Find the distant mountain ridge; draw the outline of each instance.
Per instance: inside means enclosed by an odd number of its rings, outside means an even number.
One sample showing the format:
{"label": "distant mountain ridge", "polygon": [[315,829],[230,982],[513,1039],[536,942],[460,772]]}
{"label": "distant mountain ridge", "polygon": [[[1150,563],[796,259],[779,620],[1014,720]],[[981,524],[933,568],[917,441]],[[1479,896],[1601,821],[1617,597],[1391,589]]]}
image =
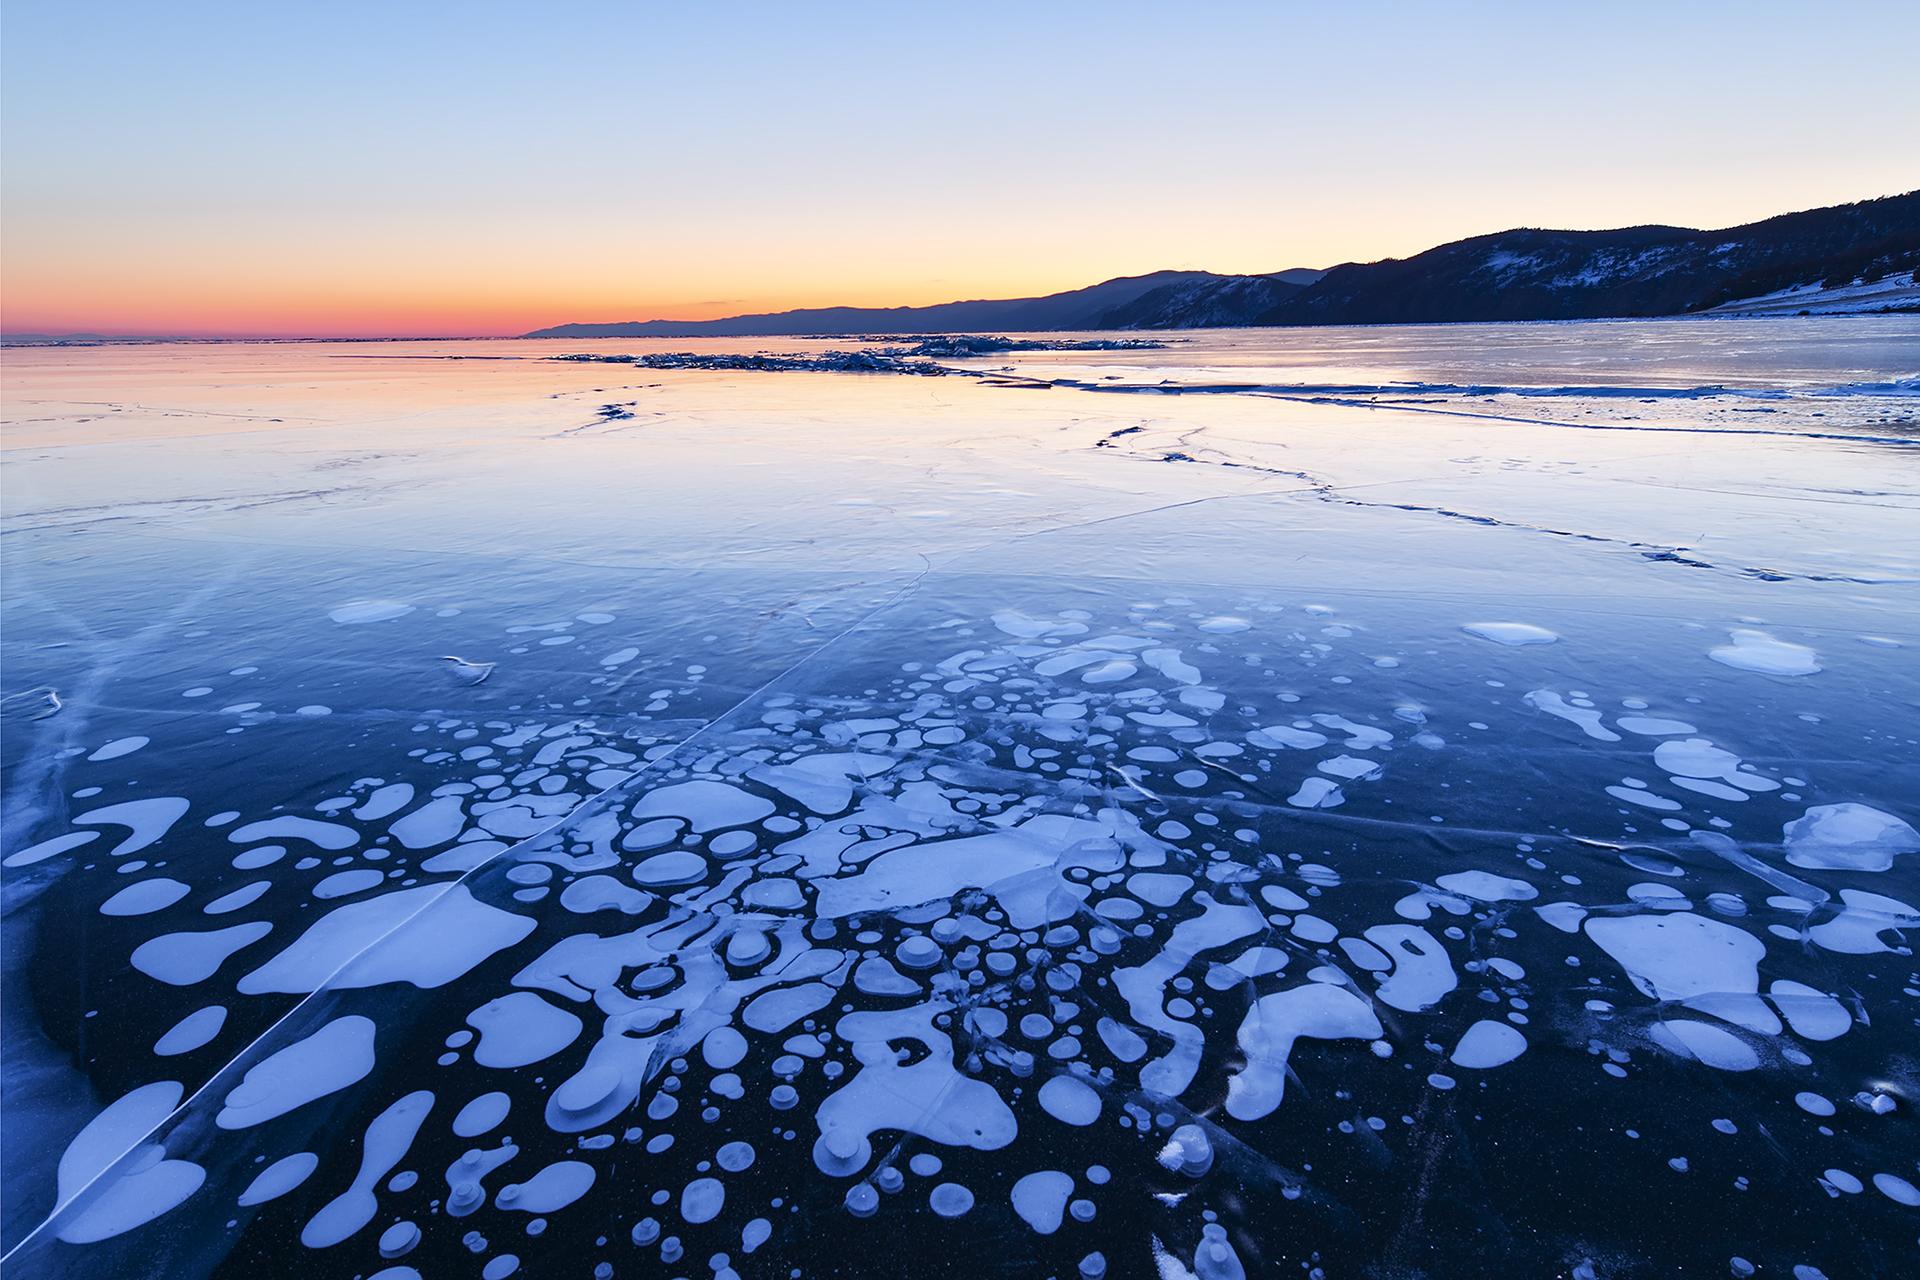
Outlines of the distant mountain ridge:
{"label": "distant mountain ridge", "polygon": [[1444,244],[1412,257],[1257,275],[1225,275],[1196,271],[1160,271],[1037,298],[956,302],[922,307],[877,308],[833,307],[711,320],[559,325],[527,337],[743,336],[1131,329],[1584,319],[1684,315],[1805,285],[1845,286],[1920,267],[1920,190],[1899,195],[1794,213],[1717,231],[1653,225],[1604,231],[1510,230]]}
{"label": "distant mountain ridge", "polygon": [[[985,330],[1034,332],[1117,327],[1108,320],[1143,296],[1164,289],[1178,289],[1243,279],[1204,272],[1166,270],[1139,276],[1112,279],[1090,287],[1035,298],[962,301],[927,306],[886,308],[828,307],[700,321],[657,320],[606,324],[566,324],[524,335],[528,337],[689,336],[755,336],[866,333],[891,335]],[[1301,282],[1319,277],[1320,272],[1297,268],[1271,278]]]}

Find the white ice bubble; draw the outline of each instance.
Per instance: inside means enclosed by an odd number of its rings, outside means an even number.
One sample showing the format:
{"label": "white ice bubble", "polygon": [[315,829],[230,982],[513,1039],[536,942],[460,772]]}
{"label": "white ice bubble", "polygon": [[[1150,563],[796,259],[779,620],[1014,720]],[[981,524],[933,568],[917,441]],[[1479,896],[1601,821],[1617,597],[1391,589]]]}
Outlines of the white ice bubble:
{"label": "white ice bubble", "polygon": [[154,797],[146,799],[129,801],[90,810],[71,819],[75,825],[117,825],[129,828],[130,835],[110,851],[112,857],[123,857],[147,848],[162,838],[190,807],[187,799],[176,797]]}
{"label": "white ice bubble", "polygon": [[304,840],[328,851],[342,851],[353,847],[360,841],[358,832],[349,826],[290,815],[282,816],[246,824],[229,833],[228,838],[231,843],[249,843],[265,840]]}
{"label": "white ice bubble", "polygon": [[156,877],[130,884],[113,895],[100,907],[100,913],[111,916],[138,916],[158,911],[178,901],[190,891],[188,885],[170,878]]}
{"label": "white ice bubble", "polygon": [[1258,1120],[1276,1110],[1283,1098],[1290,1054],[1297,1039],[1304,1036],[1319,1039],[1378,1038],[1383,1030],[1369,1003],[1346,988],[1316,981],[1260,997],[1246,1013],[1236,1037],[1246,1062],[1228,1082],[1227,1112],[1242,1121]]}
{"label": "white ice bubble", "polygon": [[1247,741],[1256,747],[1271,750],[1284,748],[1306,750],[1317,748],[1327,743],[1327,736],[1318,732],[1285,725],[1275,724],[1256,729],[1247,735]]}
{"label": "white ice bubble", "polygon": [[1186,1123],[1176,1127],[1156,1158],[1163,1167],[1180,1172],[1191,1178],[1201,1178],[1211,1169],[1215,1156],[1212,1142],[1205,1129],[1198,1123]]}
{"label": "white ice bubble", "polygon": [[1639,736],[1667,736],[1696,733],[1695,725],[1675,719],[1640,716],[1622,716],[1615,719],[1616,726]]}
{"label": "white ice bubble", "polygon": [[231,955],[265,936],[272,926],[263,921],[241,924],[218,930],[167,934],[151,939],[135,949],[130,958],[134,968],[159,981],[178,986],[189,986],[210,978]]}
{"label": "white ice bubble", "polygon": [[1353,756],[1341,755],[1318,763],[1318,769],[1335,777],[1351,781],[1376,779],[1382,774],[1382,767],[1378,762]]}
{"label": "white ice bubble", "polygon": [[1128,892],[1155,906],[1164,908],[1173,906],[1183,898],[1193,885],[1192,877],[1182,874],[1154,872],[1139,872],[1130,876],[1127,881]]}
{"label": "white ice bubble", "polygon": [[371,600],[349,601],[330,610],[328,615],[333,622],[348,625],[357,625],[397,619],[414,611],[414,606],[401,601],[377,599]]}
{"label": "white ice bubble", "polygon": [[244,851],[233,858],[231,864],[234,868],[242,870],[253,870],[272,865],[280,860],[287,852],[286,847],[279,845],[261,845]]}
{"label": "white ice bubble", "polygon": [[1789,980],[1776,980],[1769,987],[1769,998],[1795,1033],[1805,1039],[1823,1041],[1834,1039],[1848,1031],[1853,1023],[1852,1016],[1841,1002],[1831,995],[1801,983]]}
{"label": "white ice bubble", "polygon": [[320,1158],[312,1152],[298,1152],[275,1161],[262,1170],[239,1196],[237,1203],[243,1207],[250,1207],[276,1199],[300,1186],[317,1168]]}
{"label": "white ice bubble", "polygon": [[1439,887],[1452,893],[1484,902],[1519,901],[1530,901],[1538,896],[1538,890],[1528,882],[1482,870],[1468,870],[1439,876],[1435,882]]}
{"label": "white ice bubble", "polygon": [[323,900],[349,896],[374,887],[382,883],[386,876],[381,870],[370,868],[355,868],[331,874],[316,883],[312,891],[314,897]]}
{"label": "white ice bubble", "polygon": [[1854,889],[1840,890],[1841,909],[1839,915],[1808,928],[1807,935],[1817,946],[1840,954],[1863,955],[1890,951],[1894,948],[1883,939],[1887,933],[1920,927],[1920,909],[1898,899]]}
{"label": "white ice bubble", "polygon": [[1017,1180],[1011,1190],[1012,1205],[1017,1215],[1039,1234],[1049,1235],[1058,1230],[1062,1223],[1066,1206],[1073,1189],[1073,1178],[1064,1172],[1043,1170],[1027,1174]]}
{"label": "white ice bubble", "polygon": [[86,844],[98,838],[99,832],[86,831],[68,833],[46,840],[16,851],[0,862],[0,866],[10,869],[34,864]]}
{"label": "white ice bubble", "polygon": [[723,782],[696,780],[659,787],[644,796],[633,805],[632,814],[636,820],[663,817],[678,817],[686,820],[695,834],[703,834],[721,828],[756,822],[774,812],[774,805],[764,798]]}
{"label": "white ice bubble", "polygon": [[453,841],[464,828],[466,820],[461,796],[447,795],[433,798],[425,805],[393,822],[388,829],[392,836],[408,849],[422,849]]}
{"label": "white ice bubble", "polygon": [[421,1090],[403,1096],[377,1116],[365,1132],[361,1145],[361,1165],[350,1187],[315,1213],[303,1228],[300,1239],[308,1248],[325,1248],[340,1243],[368,1225],[379,1209],[373,1188],[404,1157],[435,1101],[432,1091]]}
{"label": "white ice bubble", "polygon": [[1287,803],[1293,807],[1309,809],[1337,807],[1344,802],[1345,797],[1340,787],[1328,778],[1313,776],[1303,780],[1294,793],[1287,798]]}
{"label": "white ice bubble", "polygon": [[1604,727],[1602,715],[1598,710],[1570,703],[1555,691],[1542,689],[1529,692],[1523,700],[1530,706],[1578,726],[1586,736],[1597,741],[1612,742],[1620,741],[1619,735]]}
{"label": "white ice bubble", "polygon": [[1675,1019],[1656,1022],[1650,1031],[1651,1039],[1676,1055],[1695,1059],[1708,1066],[1727,1071],[1745,1071],[1755,1069],[1759,1064],[1759,1057],[1748,1044],[1723,1027],[1687,1019]]}
{"label": "white ice bubble", "polygon": [[692,1180],[683,1188],[680,1203],[680,1212],[684,1220],[695,1225],[711,1221],[722,1211],[726,1197],[725,1188],[719,1180],[711,1177],[700,1177]]}
{"label": "white ice bubble", "polygon": [[1890,1199],[1904,1206],[1920,1206],[1920,1189],[1907,1179],[1896,1174],[1881,1172],[1873,1175],[1872,1181],[1877,1190]]}
{"label": "white ice bubble", "polygon": [[490,1132],[504,1121],[510,1110],[510,1098],[505,1092],[493,1091],[476,1096],[462,1108],[452,1123],[452,1130],[457,1137],[470,1138]]}
{"label": "white ice bubble", "polygon": [[414,799],[415,789],[411,784],[399,783],[382,786],[371,792],[360,805],[353,810],[353,816],[362,821],[377,821],[388,817],[402,809]]}
{"label": "white ice bubble", "polygon": [[[924,842],[884,852],[865,863],[859,874],[818,882],[816,909],[819,917],[835,919],[861,912],[917,906],[973,888],[992,888],[1053,867],[1066,855],[1089,841],[1112,841],[1112,829],[1101,823],[1057,815],[1031,817],[1016,828],[951,839]],[[1035,915],[1046,916],[1046,890],[1059,879],[1026,882],[1042,890]],[[1025,919],[1028,904],[1003,898],[1002,906]]]}
{"label": "white ice bubble", "polygon": [[1098,1093],[1082,1081],[1071,1076],[1061,1075],[1047,1080],[1038,1091],[1038,1104],[1052,1116],[1063,1123],[1075,1126],[1086,1126],[1098,1119],[1101,1109],[1101,1101]]}
{"label": "white ice bubble", "polygon": [[937,1185],[929,1194],[929,1205],[937,1215],[946,1218],[957,1218],[969,1212],[976,1202],[970,1190],[960,1184],[948,1182]]}
{"label": "white ice bubble", "polygon": [[1785,825],[1783,833],[1788,863],[1802,868],[1876,872],[1889,871],[1896,856],[1920,850],[1920,832],[1900,817],[1861,803],[1847,802],[1809,807],[1801,817]]}
{"label": "white ice bubble", "polygon": [[187,1015],[178,1022],[155,1043],[154,1051],[157,1056],[174,1056],[201,1048],[217,1036],[225,1023],[228,1011],[223,1005],[211,1005]]}
{"label": "white ice bubble", "polygon": [[439,987],[466,973],[489,956],[522,940],[534,927],[533,920],[478,902],[464,884],[403,889],[338,907],[309,927],[292,945],[238,982],[243,994],[283,993],[306,994],[330,985],[344,989],[368,987],[390,982],[408,982],[423,988]]}
{"label": "white ice bubble", "polygon": [[631,873],[637,883],[648,886],[664,886],[690,883],[705,878],[709,864],[699,854],[686,850],[673,850],[651,856],[634,867]]}
{"label": "white ice bubble", "polygon": [[1670,775],[1675,785],[1717,798],[1739,802],[1746,800],[1746,793],[1778,791],[1780,784],[1772,779],[1743,768],[1740,758],[1702,738],[1690,737],[1663,741],[1655,748],[1654,761],[1659,768]]}
{"label": "white ice bubble", "polygon": [[1775,1017],[1758,998],[1758,965],[1767,950],[1759,939],[1732,924],[1686,912],[1621,917],[1595,916],[1584,921],[1585,933],[1624,969],[1636,987],[1644,994],[1663,1001],[1674,1001],[1770,1035],[1779,1028]]}
{"label": "white ice bubble", "polygon": [[487,1002],[470,1013],[466,1020],[480,1032],[480,1041],[473,1051],[474,1061],[483,1066],[498,1069],[516,1068],[544,1060],[572,1044],[582,1030],[582,1021],[569,1011],[556,1007],[532,992],[516,991]]}
{"label": "white ice bubble", "polygon": [[87,756],[88,762],[105,762],[124,756],[139,750],[149,744],[150,738],[143,736],[128,736],[108,742]]}
{"label": "white ice bubble", "polygon": [[1757,673],[1788,676],[1810,675],[1821,671],[1815,651],[1807,647],[1779,640],[1762,631],[1751,629],[1735,629],[1730,632],[1730,644],[1711,649],[1708,655],[1711,659],[1726,666]]}
{"label": "white ice bubble", "polygon": [[1037,619],[1013,609],[1005,609],[991,614],[991,620],[998,629],[1007,635],[1020,639],[1033,639],[1082,635],[1087,634],[1088,628],[1083,622]]}
{"label": "white ice bubble", "polygon": [[730,1026],[721,1026],[708,1033],[702,1042],[702,1056],[708,1065],[717,1070],[730,1070],[743,1060],[748,1050],[748,1041],[739,1031]]}
{"label": "white ice bubble", "polygon": [[755,1030],[770,1033],[780,1031],[819,1010],[833,999],[833,989],[821,983],[803,983],[763,993],[749,1003],[741,1015],[742,1021]]}
{"label": "white ice bubble", "polygon": [[1458,979],[1445,948],[1424,929],[1411,925],[1390,924],[1369,927],[1364,933],[1366,939],[1381,950],[1394,964],[1393,974],[1380,985],[1377,996],[1382,1002],[1405,1012],[1417,1012],[1435,1004],[1457,986]]}
{"label": "white ice bubble", "polygon": [[[849,1082],[823,1100],[815,1115],[820,1134],[814,1158],[832,1172],[853,1172],[863,1167],[870,1154],[870,1135],[881,1130],[901,1130],[944,1145],[995,1151],[1008,1145],[1018,1133],[1015,1117],[992,1085],[963,1075],[955,1068],[952,1040],[934,1025],[934,1018],[951,1010],[945,1001],[935,1001],[915,1007],[890,1011],[862,1011],[843,1016],[835,1030],[851,1047],[862,1068]],[[903,1066],[895,1044],[915,1040],[926,1049],[926,1056]]]}
{"label": "white ice bubble", "polygon": [[1474,1023],[1462,1036],[1450,1055],[1450,1060],[1457,1065],[1471,1069],[1491,1069],[1505,1064],[1521,1056],[1527,1046],[1524,1036],[1509,1024],[1488,1020],[1481,1020]]}
{"label": "white ice bubble", "polygon": [[241,1082],[228,1092],[214,1123],[223,1129],[249,1128],[363,1080],[374,1066],[375,1025],[360,1015],[347,1015],[327,1023],[307,1037],[286,1046],[249,1068]]}
{"label": "white ice bubble", "polygon": [[1507,646],[1519,646],[1549,644],[1561,639],[1556,633],[1536,625],[1517,622],[1480,622],[1461,625],[1461,630],[1483,639]]}
{"label": "white ice bubble", "polygon": [[185,1093],[180,1082],[161,1081],[136,1088],[105,1108],[77,1134],[61,1157],[56,1174],[56,1201],[68,1207],[57,1231],[60,1240],[73,1244],[93,1243],[125,1233],[172,1210],[197,1191],[206,1178],[204,1168],[188,1161],[167,1158],[163,1144],[142,1141],[171,1115]]}
{"label": "white ice bubble", "polygon": [[563,1160],[546,1166],[525,1182],[503,1186],[495,1198],[499,1207],[539,1215],[555,1212],[573,1203],[589,1191],[597,1178],[594,1167],[581,1161]]}

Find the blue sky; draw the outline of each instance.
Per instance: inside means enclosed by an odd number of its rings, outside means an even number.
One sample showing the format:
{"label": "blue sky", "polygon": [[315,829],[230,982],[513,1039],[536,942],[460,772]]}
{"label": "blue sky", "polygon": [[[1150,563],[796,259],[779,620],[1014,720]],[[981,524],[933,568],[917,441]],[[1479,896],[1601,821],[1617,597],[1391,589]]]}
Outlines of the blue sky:
{"label": "blue sky", "polygon": [[1168,266],[1250,271],[1406,254],[1451,238],[1517,225],[1595,227],[1654,221],[1710,226],[1919,187],[1920,79],[1899,69],[1920,43],[1920,6],[1885,4],[1028,5],[198,4],[77,6],[9,0],[0,10],[4,89],[4,317],[6,326],[225,332],[487,332],[551,322],[1040,292]]}

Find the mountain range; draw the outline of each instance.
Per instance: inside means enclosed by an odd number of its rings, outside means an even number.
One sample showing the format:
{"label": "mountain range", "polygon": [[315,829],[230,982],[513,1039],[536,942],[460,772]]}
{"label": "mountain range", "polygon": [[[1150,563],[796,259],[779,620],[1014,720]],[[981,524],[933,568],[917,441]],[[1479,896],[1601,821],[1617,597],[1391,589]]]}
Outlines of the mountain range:
{"label": "mountain range", "polygon": [[[1444,244],[1409,258],[1247,276],[1171,270],[1118,279],[1045,297],[954,302],[920,307],[830,307],[706,320],[563,324],[524,335],[545,338],[899,334],[995,330],[1000,332],[1540,320],[1667,316],[1705,311],[1803,286],[1845,287],[1920,268],[1920,195],[1916,192],[1789,214],[1717,231],[1651,225],[1604,231],[1510,230]],[[1895,299],[1881,308],[1917,309],[1911,291],[1878,295]]]}

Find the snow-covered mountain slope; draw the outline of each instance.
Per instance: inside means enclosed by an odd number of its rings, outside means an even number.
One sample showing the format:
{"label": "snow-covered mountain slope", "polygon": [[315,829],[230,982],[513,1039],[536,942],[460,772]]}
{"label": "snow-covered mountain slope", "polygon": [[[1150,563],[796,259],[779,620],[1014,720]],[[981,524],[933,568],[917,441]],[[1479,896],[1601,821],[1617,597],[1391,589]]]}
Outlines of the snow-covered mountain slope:
{"label": "snow-covered mountain slope", "polygon": [[1870,282],[1858,281],[1831,287],[1819,282],[1795,286],[1723,304],[1713,309],[1712,314],[1751,316],[1776,315],[1827,315],[1876,314],[1894,311],[1920,311],[1920,285],[1912,270],[1890,274]]}
{"label": "snow-covered mountain slope", "polygon": [[1895,197],[1791,214],[1715,232],[1657,225],[1599,232],[1520,229],[1445,244],[1408,259],[1336,266],[1316,283],[1261,305],[1265,298],[1234,280],[1187,285],[1177,302],[1165,288],[1139,301],[1136,310],[1166,296],[1147,326],[1340,324],[1563,319],[1684,314],[1795,286],[1842,287],[1856,279],[1907,271],[1920,264],[1920,191]]}

